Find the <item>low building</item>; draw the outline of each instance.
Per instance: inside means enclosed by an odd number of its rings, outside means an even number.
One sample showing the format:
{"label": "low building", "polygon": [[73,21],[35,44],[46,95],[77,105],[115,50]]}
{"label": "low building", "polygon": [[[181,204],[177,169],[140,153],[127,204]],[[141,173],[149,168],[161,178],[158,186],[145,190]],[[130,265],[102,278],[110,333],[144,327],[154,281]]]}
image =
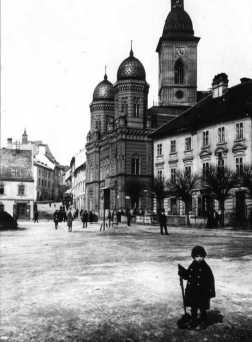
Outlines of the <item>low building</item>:
{"label": "low building", "polygon": [[[217,165],[221,162],[223,166],[239,173],[243,170],[244,166],[252,164],[252,80],[245,78],[241,79],[241,83],[228,89],[228,79],[226,74],[220,74],[215,77],[213,81],[211,94],[177,118],[161,127],[152,134],[154,141],[154,175],[166,179],[172,179],[178,170],[185,170],[194,174],[202,174],[212,165]],[[226,213],[235,215],[241,218],[247,216],[252,207],[252,201],[248,197],[244,189],[237,188],[225,202],[225,209]],[[204,216],[205,211],[206,200],[204,191],[200,188],[195,190],[193,197],[192,210],[192,215],[197,218]],[[184,207],[180,201],[168,196],[164,201],[164,205],[166,212],[170,215],[184,215]],[[214,207],[217,211],[217,203],[213,203]]]}
{"label": "low building", "polygon": [[36,201],[61,201],[63,194],[65,190],[63,182],[63,178],[66,168],[58,163],[50,150],[48,145],[39,140],[35,141],[29,141],[27,133],[25,129],[20,142],[13,142],[11,137],[7,142],[7,147],[10,149],[14,149],[31,150],[33,157],[33,165],[34,191],[35,192],[34,196]]}
{"label": "low building", "polygon": [[67,193],[72,195],[72,203],[75,209],[81,210],[82,209],[86,209],[86,189],[85,185],[86,181],[86,169],[85,154],[85,150],[80,150],[71,160],[70,164],[70,168],[66,174],[65,181],[68,186],[69,189]]}
{"label": "low building", "polygon": [[0,151],[0,205],[3,210],[18,219],[32,219],[33,215],[33,209],[35,197],[34,196],[34,188],[33,165],[33,157],[32,150],[25,150],[17,148],[16,149],[2,148]]}

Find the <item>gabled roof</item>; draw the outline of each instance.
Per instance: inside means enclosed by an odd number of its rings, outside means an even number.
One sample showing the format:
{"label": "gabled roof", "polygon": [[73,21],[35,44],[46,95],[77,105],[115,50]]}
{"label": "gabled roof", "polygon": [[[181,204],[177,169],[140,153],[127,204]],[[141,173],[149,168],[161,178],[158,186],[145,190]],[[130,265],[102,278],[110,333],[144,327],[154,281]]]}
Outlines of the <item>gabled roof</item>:
{"label": "gabled roof", "polygon": [[181,134],[187,132],[192,132],[205,127],[213,125],[218,123],[225,122],[248,116],[252,117],[252,80],[248,79],[243,79],[245,81],[233,87],[229,88],[223,96],[217,98],[213,98],[212,94],[205,98],[173,120],[165,124],[151,134],[151,137],[155,139],[161,137]]}

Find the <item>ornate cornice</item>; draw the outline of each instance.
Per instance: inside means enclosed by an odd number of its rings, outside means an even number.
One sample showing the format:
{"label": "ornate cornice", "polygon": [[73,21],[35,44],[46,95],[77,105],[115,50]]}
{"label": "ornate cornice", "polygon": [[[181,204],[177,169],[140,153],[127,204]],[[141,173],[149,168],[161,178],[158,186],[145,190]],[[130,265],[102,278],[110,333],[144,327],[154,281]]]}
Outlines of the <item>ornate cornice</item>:
{"label": "ornate cornice", "polygon": [[226,155],[228,152],[227,144],[225,143],[221,144],[218,144],[215,150],[215,156],[218,156],[220,153]]}
{"label": "ornate cornice", "polygon": [[199,155],[201,159],[204,158],[209,157],[213,154],[212,153],[210,150],[210,146],[205,146],[207,147],[202,147],[201,151]]}
{"label": "ornate cornice", "polygon": [[144,81],[120,81],[115,84],[115,92],[136,91],[134,92],[143,92],[147,93],[149,90],[149,84]]}
{"label": "ornate cornice", "polygon": [[114,111],[114,102],[107,103],[93,102],[92,102],[90,106],[91,113],[93,113],[95,111]]}
{"label": "ornate cornice", "polygon": [[245,140],[240,140],[242,141],[235,141],[234,145],[232,149],[232,152],[235,153],[244,152],[247,148],[246,143],[245,145]]}

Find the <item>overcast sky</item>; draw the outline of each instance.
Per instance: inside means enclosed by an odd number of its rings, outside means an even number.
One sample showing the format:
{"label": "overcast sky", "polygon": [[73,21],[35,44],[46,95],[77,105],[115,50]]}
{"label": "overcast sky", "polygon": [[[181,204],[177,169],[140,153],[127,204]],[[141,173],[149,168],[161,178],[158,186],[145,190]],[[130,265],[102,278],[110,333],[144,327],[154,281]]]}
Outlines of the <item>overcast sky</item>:
{"label": "overcast sky", "polygon": [[[2,0],[2,132],[2,146],[6,141],[7,137],[11,137],[15,140],[20,138],[25,127],[31,140],[42,140],[49,145],[53,153],[60,163],[69,164],[71,157],[85,145],[86,137],[90,124],[90,115],[89,106],[95,86],[104,78],[104,64],[108,66],[108,77],[111,82],[115,82],[117,70],[121,62],[128,56],[132,39],[135,56],[141,60],[145,67],[148,82],[150,85],[149,106],[157,99],[158,69],[158,56],[155,50],[167,16],[170,10],[170,0],[17,0]],[[227,72],[231,85],[237,84],[242,76],[252,77],[252,0],[184,0],[186,10],[190,15],[193,22],[195,34],[201,38],[198,51],[198,89],[204,90],[209,88],[214,75],[221,72]]]}

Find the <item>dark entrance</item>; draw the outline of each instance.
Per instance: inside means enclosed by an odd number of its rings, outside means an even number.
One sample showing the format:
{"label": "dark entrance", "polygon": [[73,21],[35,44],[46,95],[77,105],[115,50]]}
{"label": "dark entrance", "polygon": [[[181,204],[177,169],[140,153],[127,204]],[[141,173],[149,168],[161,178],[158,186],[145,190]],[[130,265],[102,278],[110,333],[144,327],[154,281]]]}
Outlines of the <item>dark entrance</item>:
{"label": "dark entrance", "polygon": [[22,202],[20,203],[16,203],[14,206],[14,211],[13,209],[14,215],[17,219],[22,219],[27,220],[25,219],[30,219],[30,207],[27,202]]}
{"label": "dark entrance", "polygon": [[243,222],[246,218],[246,208],[245,193],[242,191],[238,191],[240,192],[236,192],[236,218],[241,222]]}

